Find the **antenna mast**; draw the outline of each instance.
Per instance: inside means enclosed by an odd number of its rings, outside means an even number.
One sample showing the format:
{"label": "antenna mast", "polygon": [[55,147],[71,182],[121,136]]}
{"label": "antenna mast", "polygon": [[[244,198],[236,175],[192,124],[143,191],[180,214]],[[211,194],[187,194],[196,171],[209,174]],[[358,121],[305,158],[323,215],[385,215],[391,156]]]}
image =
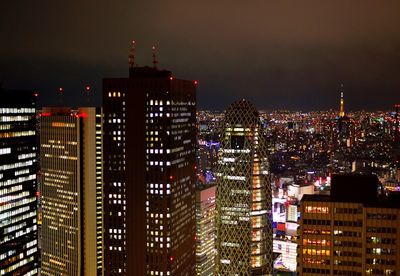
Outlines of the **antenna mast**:
{"label": "antenna mast", "polygon": [[133,39],[132,43],[131,48],[129,52],[128,63],[130,68],[133,68],[135,65],[135,53],[136,47],[136,43]]}
{"label": "antenna mast", "polygon": [[156,49],[155,45],[152,46],[152,50],[153,66],[155,68],[157,68],[158,61],[156,55]]}

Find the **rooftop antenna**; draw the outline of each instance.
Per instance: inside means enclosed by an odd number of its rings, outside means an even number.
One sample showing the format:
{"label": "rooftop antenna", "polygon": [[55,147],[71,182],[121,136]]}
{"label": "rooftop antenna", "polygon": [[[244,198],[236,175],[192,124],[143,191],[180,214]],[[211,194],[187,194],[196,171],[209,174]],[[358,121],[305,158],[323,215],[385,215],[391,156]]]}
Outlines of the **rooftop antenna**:
{"label": "rooftop antenna", "polygon": [[156,55],[156,48],[154,44],[152,47],[152,52],[153,64],[153,68],[157,68],[158,61]]}
{"label": "rooftop antenna", "polygon": [[129,52],[128,63],[129,63],[129,67],[132,68],[135,66],[135,53],[136,47],[136,43],[133,39],[132,43],[131,48]]}
{"label": "rooftop antenna", "polygon": [[85,85],[85,90],[87,105],[89,108],[90,104],[90,98],[91,86],[89,85]]}
{"label": "rooftop antenna", "polygon": [[59,98],[60,106],[64,105],[63,104],[63,99],[64,89],[63,87],[59,87],[58,90]]}

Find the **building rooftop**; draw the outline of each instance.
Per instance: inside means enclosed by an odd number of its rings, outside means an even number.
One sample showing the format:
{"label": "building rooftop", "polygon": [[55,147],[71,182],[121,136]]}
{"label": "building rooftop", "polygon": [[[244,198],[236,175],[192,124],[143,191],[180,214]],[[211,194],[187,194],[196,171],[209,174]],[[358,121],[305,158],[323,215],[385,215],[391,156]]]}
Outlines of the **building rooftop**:
{"label": "building rooftop", "polygon": [[133,67],[129,68],[129,77],[132,78],[168,78],[172,76],[172,72],[165,70],[160,70],[154,67],[151,67],[146,66],[142,67]]}
{"label": "building rooftop", "polygon": [[381,184],[378,180],[377,176],[373,175],[351,174],[332,175],[331,194],[329,195],[304,195],[301,202],[309,201],[324,202],[337,202],[360,203],[366,207],[391,208],[400,208],[400,193],[390,193],[386,195]]}

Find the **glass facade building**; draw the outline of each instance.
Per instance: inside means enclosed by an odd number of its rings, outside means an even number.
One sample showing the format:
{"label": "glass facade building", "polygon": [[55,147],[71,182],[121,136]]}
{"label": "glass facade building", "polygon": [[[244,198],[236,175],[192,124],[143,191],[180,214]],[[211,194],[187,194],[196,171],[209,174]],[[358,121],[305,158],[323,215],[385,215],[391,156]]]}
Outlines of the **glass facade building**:
{"label": "glass facade building", "polygon": [[38,271],[38,240],[37,217],[37,157],[36,114],[36,97],[32,91],[4,91],[0,90],[0,275],[36,275]]}
{"label": "glass facade building", "polygon": [[217,275],[272,275],[273,260],[272,255],[272,226],[270,217],[271,213],[271,189],[269,177],[269,168],[265,141],[262,135],[262,129],[258,112],[252,104],[244,99],[232,104],[226,111],[223,126],[217,173],[217,249],[218,253],[217,262]]}

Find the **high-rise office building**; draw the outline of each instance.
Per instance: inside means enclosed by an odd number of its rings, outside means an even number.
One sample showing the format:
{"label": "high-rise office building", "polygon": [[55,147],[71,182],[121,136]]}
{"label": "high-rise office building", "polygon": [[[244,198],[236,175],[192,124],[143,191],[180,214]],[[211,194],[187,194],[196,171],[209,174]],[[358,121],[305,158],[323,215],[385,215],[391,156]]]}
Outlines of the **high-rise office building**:
{"label": "high-rise office building", "polygon": [[38,243],[37,220],[37,147],[36,124],[36,97],[32,91],[4,91],[0,89],[0,275],[36,275],[38,271]]}
{"label": "high-rise office building", "polygon": [[43,216],[41,232],[42,238],[42,260],[41,275],[103,275],[103,226],[102,203],[103,199],[102,184],[102,118],[101,109],[90,107],[73,111],[69,108],[43,108],[40,120],[40,132],[41,174],[42,175],[41,190]]}
{"label": "high-rise office building", "polygon": [[272,226],[270,217],[271,213],[271,189],[269,177],[269,168],[266,150],[266,144],[262,134],[262,128],[258,112],[252,104],[244,99],[232,104],[227,110],[225,114],[217,174],[217,249],[218,253],[217,264],[217,275],[272,275],[273,262],[272,257]]}
{"label": "high-rise office building", "polygon": [[400,253],[399,230],[400,203],[399,196],[395,194],[387,196],[382,193],[382,188],[376,176],[360,175],[334,175],[332,178],[331,195],[305,195],[301,202],[301,216],[299,229],[297,271],[298,275],[399,275],[400,269]]}
{"label": "high-rise office building", "polygon": [[216,185],[204,186],[202,185],[196,188],[196,276],[209,276],[214,275],[216,251],[215,247],[216,229],[215,225],[216,189]]}
{"label": "high-rise office building", "polygon": [[129,78],[109,78],[103,80],[104,131],[105,222],[105,274],[110,275],[195,275],[195,235],[196,231],[195,218],[195,159],[196,137],[195,98],[196,82],[176,79],[170,72],[152,67],[135,67],[132,55]]}

